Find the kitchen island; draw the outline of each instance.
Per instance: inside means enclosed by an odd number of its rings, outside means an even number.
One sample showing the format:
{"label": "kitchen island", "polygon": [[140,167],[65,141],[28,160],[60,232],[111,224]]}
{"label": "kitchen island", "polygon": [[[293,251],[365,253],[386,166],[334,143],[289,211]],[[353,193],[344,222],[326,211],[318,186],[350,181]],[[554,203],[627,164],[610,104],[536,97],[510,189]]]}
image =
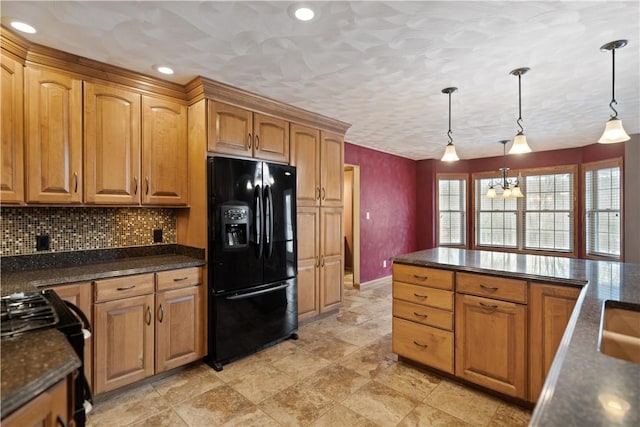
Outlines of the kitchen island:
{"label": "kitchen island", "polygon": [[461,272],[474,273],[575,287],[581,287],[581,291],[535,408],[530,425],[535,426],[552,426],[565,424],[585,426],[592,425],[640,425],[640,365],[603,354],[598,349],[602,315],[605,301],[609,300],[640,303],[640,265],[624,263],[573,259],[567,258],[448,248],[435,248],[394,257],[394,264],[428,267]]}

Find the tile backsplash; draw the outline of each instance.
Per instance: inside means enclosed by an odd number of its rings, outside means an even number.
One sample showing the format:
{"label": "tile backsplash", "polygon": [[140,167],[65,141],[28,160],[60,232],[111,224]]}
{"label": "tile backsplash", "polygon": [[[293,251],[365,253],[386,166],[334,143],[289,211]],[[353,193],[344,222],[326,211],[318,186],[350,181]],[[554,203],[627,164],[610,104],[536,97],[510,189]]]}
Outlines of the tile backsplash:
{"label": "tile backsplash", "polygon": [[0,221],[2,233],[2,240],[0,246],[0,256],[28,255],[36,253],[36,236],[45,235],[50,236],[50,250],[38,253],[117,248],[136,246],[153,245],[153,229],[163,229],[163,244],[177,243],[176,214],[173,209],[151,208],[76,208],[72,207],[56,208],[11,208],[3,207],[0,211]]}

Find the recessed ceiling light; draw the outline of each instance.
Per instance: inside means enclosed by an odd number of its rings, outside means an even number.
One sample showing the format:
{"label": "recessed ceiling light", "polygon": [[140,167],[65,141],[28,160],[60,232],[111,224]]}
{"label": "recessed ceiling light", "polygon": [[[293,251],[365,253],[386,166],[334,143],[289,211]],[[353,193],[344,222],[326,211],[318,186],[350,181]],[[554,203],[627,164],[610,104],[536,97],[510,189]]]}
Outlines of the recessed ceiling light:
{"label": "recessed ceiling light", "polygon": [[18,21],[12,21],[10,24],[13,28],[19,31],[26,33],[32,34],[36,33],[36,29],[32,26],[26,23]]}
{"label": "recessed ceiling light", "polygon": [[301,7],[297,9],[296,9],[294,13],[295,17],[299,20],[304,21],[308,21],[312,19],[313,19],[314,15],[315,15],[313,10],[309,8],[305,7]]}
{"label": "recessed ceiling light", "polygon": [[174,74],[174,70],[172,68],[165,66],[156,66],[155,68],[158,72],[163,74],[170,75]]}

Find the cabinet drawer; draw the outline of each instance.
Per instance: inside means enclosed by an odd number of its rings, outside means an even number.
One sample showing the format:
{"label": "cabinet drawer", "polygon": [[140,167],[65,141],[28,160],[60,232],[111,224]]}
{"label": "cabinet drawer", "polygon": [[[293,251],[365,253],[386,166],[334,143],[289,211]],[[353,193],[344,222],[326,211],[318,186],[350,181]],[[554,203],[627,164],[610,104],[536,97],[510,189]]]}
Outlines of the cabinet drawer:
{"label": "cabinet drawer", "polygon": [[392,351],[398,355],[444,371],[450,373],[454,374],[453,352],[454,344],[452,332],[448,332],[438,329],[397,318],[393,318]]}
{"label": "cabinet drawer", "polygon": [[454,300],[453,292],[425,287],[396,282],[393,282],[393,298],[418,304],[428,306],[449,310],[453,310]]}
{"label": "cabinet drawer", "polygon": [[95,303],[99,302],[146,294],[154,292],[154,273],[145,274],[121,277],[110,279],[104,279],[95,281]]}
{"label": "cabinet drawer", "polygon": [[458,272],[456,278],[456,290],[457,292],[483,296],[526,304],[527,282],[523,280],[518,280],[492,276]]}
{"label": "cabinet drawer", "polygon": [[431,287],[450,290],[453,290],[453,272],[449,271],[431,268],[393,263],[393,280],[402,282]]}
{"label": "cabinet drawer", "polygon": [[156,290],[161,291],[198,285],[202,283],[202,267],[194,267],[192,268],[188,268],[173,270],[158,272],[156,274]]}
{"label": "cabinet drawer", "polygon": [[425,306],[411,303],[399,300],[393,300],[393,316],[431,326],[452,331],[453,329],[453,312]]}

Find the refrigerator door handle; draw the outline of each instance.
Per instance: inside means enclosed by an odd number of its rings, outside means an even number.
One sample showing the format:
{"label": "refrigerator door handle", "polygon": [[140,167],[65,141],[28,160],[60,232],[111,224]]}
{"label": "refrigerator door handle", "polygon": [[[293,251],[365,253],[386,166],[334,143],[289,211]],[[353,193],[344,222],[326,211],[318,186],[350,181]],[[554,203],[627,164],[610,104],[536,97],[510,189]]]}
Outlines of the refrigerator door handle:
{"label": "refrigerator door handle", "polygon": [[271,288],[265,289],[243,294],[229,296],[225,298],[228,300],[238,300],[250,298],[261,295],[272,293],[283,289],[289,286],[291,283],[285,283]]}
{"label": "refrigerator door handle", "polygon": [[264,215],[263,198],[263,194],[262,189],[260,185],[256,185],[255,189],[254,198],[254,227],[256,242],[256,256],[259,260],[262,257],[264,244],[262,236],[262,230],[263,228],[262,223]]}
{"label": "refrigerator door handle", "polygon": [[266,212],[265,221],[265,237],[267,246],[266,251],[265,257],[270,258],[272,254],[273,250],[273,233],[274,235],[273,226],[274,228],[273,219],[273,200],[271,188],[270,186],[265,186],[265,208]]}

